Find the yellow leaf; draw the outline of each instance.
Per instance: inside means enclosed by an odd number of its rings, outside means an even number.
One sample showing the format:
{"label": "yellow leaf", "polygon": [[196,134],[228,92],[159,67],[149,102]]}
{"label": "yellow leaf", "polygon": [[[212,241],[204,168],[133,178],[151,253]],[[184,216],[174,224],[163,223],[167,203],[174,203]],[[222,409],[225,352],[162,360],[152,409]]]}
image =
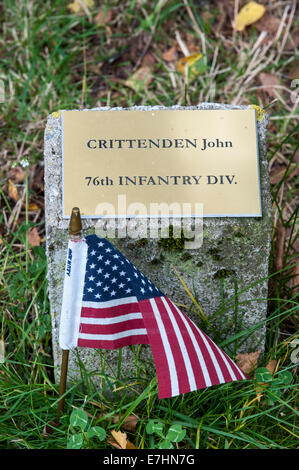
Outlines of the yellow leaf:
{"label": "yellow leaf", "polygon": [[37,204],[35,203],[29,203],[28,208],[29,211],[37,211],[39,208]]}
{"label": "yellow leaf", "polygon": [[127,434],[120,431],[116,431],[112,430],[111,433],[113,437],[113,440],[108,439],[108,442],[112,445],[117,448],[126,449],[136,449],[136,448],[133,443],[130,442],[127,438]]}
{"label": "yellow leaf", "polygon": [[8,183],[9,183],[8,188],[8,193],[9,197],[13,199],[16,203],[18,201],[19,197],[18,190],[14,183],[9,178]]}
{"label": "yellow leaf", "polygon": [[125,449],[126,449],[127,441],[127,434],[120,431],[116,431],[112,430],[111,433],[114,439],[120,447],[120,448]]}
{"label": "yellow leaf", "polygon": [[242,7],[236,18],[235,25],[236,30],[239,31],[243,31],[245,28],[247,26],[254,23],[260,19],[264,14],[266,10],[264,6],[253,1],[248,2],[244,7]]}
{"label": "yellow leaf", "polygon": [[193,54],[179,59],[176,66],[178,71],[185,77],[186,73],[190,74],[189,75],[189,78],[195,78],[200,72],[201,74],[201,68],[203,55],[200,53],[195,53]]}
{"label": "yellow leaf", "polygon": [[94,6],[94,0],[73,0],[75,1],[71,3],[66,7],[73,13],[80,13],[81,11],[85,11],[86,8],[93,8]]}

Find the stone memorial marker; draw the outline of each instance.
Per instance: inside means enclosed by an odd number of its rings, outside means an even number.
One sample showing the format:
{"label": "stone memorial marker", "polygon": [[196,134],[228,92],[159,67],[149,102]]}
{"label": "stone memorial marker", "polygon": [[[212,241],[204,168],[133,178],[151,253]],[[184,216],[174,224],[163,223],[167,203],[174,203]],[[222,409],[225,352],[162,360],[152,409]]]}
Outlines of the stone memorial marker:
{"label": "stone memorial marker", "polygon": [[[237,345],[238,352],[264,349],[265,325],[257,327],[267,316],[267,282],[271,227],[271,207],[266,150],[266,118],[263,114],[256,120],[254,107],[203,103],[193,107],[172,107],[98,108],[90,110],[57,112],[49,115],[45,133],[45,194],[49,295],[51,307],[54,361],[56,366],[60,366],[61,354],[58,344],[58,333],[68,237],[68,224],[72,207],[79,206],[86,234],[99,230],[108,235],[117,248],[166,295],[181,306],[192,307],[192,302],[179,277],[180,276],[196,297],[204,313],[219,330],[224,339],[246,328],[257,326],[248,337],[241,338]],[[108,366],[107,374],[117,370],[118,351],[99,351],[83,348],[71,353],[69,375],[74,378],[79,376],[78,355],[88,371],[102,371],[103,355]],[[202,245],[176,238],[181,232],[181,221],[184,217],[191,221],[190,233],[194,235],[194,224],[201,229]],[[125,347],[122,354],[124,373],[134,375],[134,361],[130,347]],[[171,229],[168,237],[152,229],[159,223],[166,228],[171,214]],[[140,358],[152,363],[150,348],[142,345]],[[199,318],[194,307],[186,313],[196,322]],[[133,227],[129,235],[125,230],[126,215]],[[170,214],[166,204],[173,205]]]}

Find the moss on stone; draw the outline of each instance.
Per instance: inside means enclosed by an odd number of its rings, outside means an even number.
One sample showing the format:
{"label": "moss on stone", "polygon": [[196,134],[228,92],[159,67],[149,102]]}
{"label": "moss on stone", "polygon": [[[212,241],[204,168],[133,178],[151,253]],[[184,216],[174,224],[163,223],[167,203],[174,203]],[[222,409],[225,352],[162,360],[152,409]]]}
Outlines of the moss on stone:
{"label": "moss on stone", "polygon": [[181,236],[182,237],[178,238],[173,237],[173,227],[171,224],[169,227],[169,237],[167,238],[162,238],[158,240],[157,244],[163,248],[163,249],[173,251],[180,251],[184,250],[184,246],[186,238],[185,238],[183,233],[183,229],[181,229]]}
{"label": "moss on stone", "polygon": [[224,279],[234,274],[235,274],[235,272],[234,270],[226,269],[220,269],[214,274],[213,278],[216,279]]}
{"label": "moss on stone", "polygon": [[190,253],[186,252],[184,252],[181,256],[181,260],[183,261],[187,261],[191,259],[192,259],[192,257]]}
{"label": "moss on stone", "polygon": [[135,247],[140,248],[146,246],[148,244],[148,240],[145,238],[140,238],[142,239],[138,239],[135,243]]}
{"label": "moss on stone", "polygon": [[223,260],[223,258],[220,254],[220,250],[216,248],[210,248],[212,249],[208,250],[208,254],[211,255],[213,260],[215,261],[219,261]]}

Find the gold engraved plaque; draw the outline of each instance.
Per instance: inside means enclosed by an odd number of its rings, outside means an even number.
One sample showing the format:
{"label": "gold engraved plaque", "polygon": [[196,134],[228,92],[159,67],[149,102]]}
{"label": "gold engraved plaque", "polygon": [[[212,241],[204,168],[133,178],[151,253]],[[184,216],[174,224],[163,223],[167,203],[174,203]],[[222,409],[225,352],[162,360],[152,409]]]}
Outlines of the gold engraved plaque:
{"label": "gold engraved plaque", "polygon": [[242,110],[154,110],[120,110],[62,111],[63,147],[63,217],[69,217],[73,207],[78,206],[83,217],[115,217],[199,216],[210,217],[261,217],[261,204],[256,116],[254,109]]}

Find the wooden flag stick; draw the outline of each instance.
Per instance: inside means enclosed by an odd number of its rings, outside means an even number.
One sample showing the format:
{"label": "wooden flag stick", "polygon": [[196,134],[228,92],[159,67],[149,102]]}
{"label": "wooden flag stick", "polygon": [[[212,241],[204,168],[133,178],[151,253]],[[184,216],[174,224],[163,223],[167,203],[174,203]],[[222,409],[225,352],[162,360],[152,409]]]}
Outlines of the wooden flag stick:
{"label": "wooden flag stick", "polygon": [[[60,417],[63,410],[65,398],[67,376],[69,355],[69,350],[62,350],[62,358],[60,379],[58,408],[56,424],[60,424]],[[69,227],[69,240],[77,240],[81,239],[82,233],[82,225],[79,208],[75,207],[72,210]]]}
{"label": "wooden flag stick", "polygon": [[62,355],[61,372],[60,376],[59,397],[58,407],[57,418],[57,423],[58,425],[60,421],[60,417],[63,410],[65,398],[64,396],[66,389],[66,383],[68,366],[69,350],[62,350]]}

